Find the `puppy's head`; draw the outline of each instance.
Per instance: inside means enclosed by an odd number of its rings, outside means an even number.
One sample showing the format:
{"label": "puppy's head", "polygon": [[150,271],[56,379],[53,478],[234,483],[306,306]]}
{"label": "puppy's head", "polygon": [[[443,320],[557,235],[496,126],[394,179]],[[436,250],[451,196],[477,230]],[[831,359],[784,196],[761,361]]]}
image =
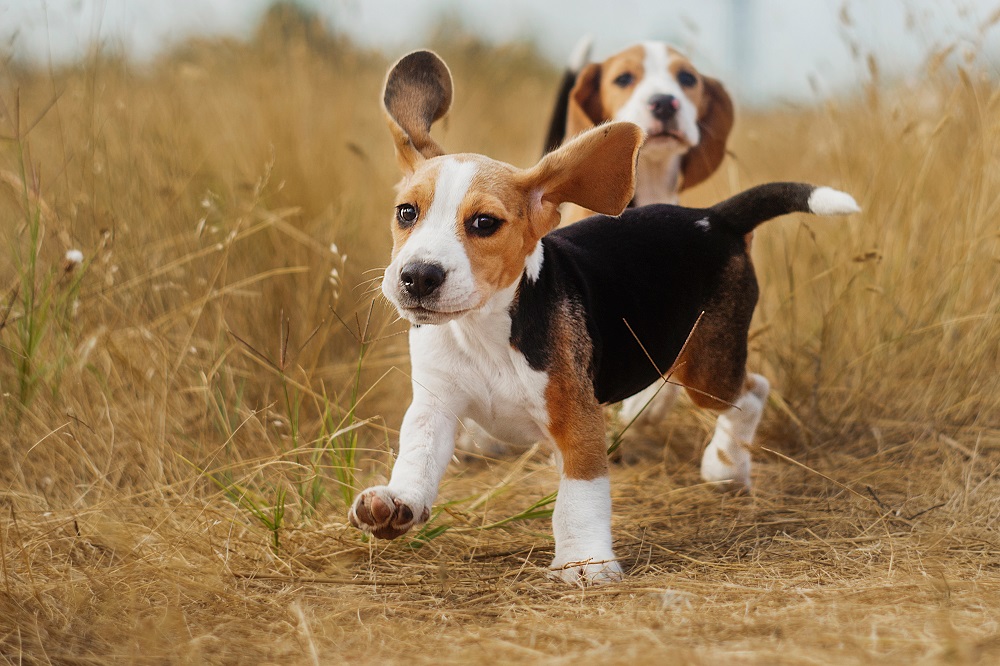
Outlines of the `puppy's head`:
{"label": "puppy's head", "polygon": [[540,238],[559,224],[558,205],[569,201],[598,212],[617,215],[625,208],[634,191],[635,159],[643,135],[639,127],[629,123],[610,123],[590,130],[545,157],[534,167],[523,170],[478,154],[447,154],[429,135],[431,124],[447,112],[452,96],[451,76],[444,62],[432,52],[418,51],[402,58],[389,72],[383,98],[387,121],[395,143],[397,159],[403,173],[392,222],[393,243],[392,258],[383,278],[382,291],[406,319],[417,324],[440,324],[482,307],[498,292],[512,286],[525,271],[531,257],[538,257]]}
{"label": "puppy's head", "polygon": [[646,42],[629,48],[600,63],[590,63],[581,70],[570,96],[567,118],[567,135],[571,136],[606,120],[632,121],[645,131],[644,155],[669,157],[682,154],[683,188],[690,187],[708,178],[720,164],[725,154],[725,145],[733,123],[733,109],[731,100],[720,82],[700,74],[688,59],[662,42]]}

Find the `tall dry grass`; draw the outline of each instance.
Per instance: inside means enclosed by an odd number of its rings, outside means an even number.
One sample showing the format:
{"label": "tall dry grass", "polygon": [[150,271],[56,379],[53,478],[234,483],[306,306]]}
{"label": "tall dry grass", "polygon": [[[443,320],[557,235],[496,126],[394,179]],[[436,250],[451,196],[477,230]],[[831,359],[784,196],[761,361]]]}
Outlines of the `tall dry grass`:
{"label": "tall dry grass", "polygon": [[[0,655],[12,662],[258,662],[548,660],[654,661],[666,653],[686,662],[841,663],[988,662],[1000,653],[998,513],[1000,248],[1000,92],[990,79],[933,67],[915,88],[873,83],[835,104],[739,117],[730,160],[715,178],[689,195],[690,204],[708,203],[757,182],[791,178],[832,185],[856,194],[865,212],[848,220],[792,218],[770,223],[756,234],[754,254],[762,289],[750,360],[776,387],[759,440],[757,491],[752,498],[723,497],[697,484],[693,460],[712,429],[712,420],[682,406],[648,448],[635,443],[637,463],[615,468],[615,537],[631,575],[623,585],[587,592],[566,590],[543,577],[552,547],[540,500],[556,485],[543,453],[458,466],[449,474],[432,524],[414,538],[374,544],[343,524],[350,493],[387,471],[408,389],[404,328],[373,292],[389,248],[388,213],[396,170],[377,101],[387,59],[327,34],[305,14],[278,8],[250,42],[190,43],[147,68],[96,55],[74,69],[30,69],[8,61],[0,73],[0,236],[6,255],[0,265]],[[526,47],[489,48],[449,31],[436,44],[456,74],[456,106],[437,134],[444,146],[529,165],[537,156],[558,73]],[[65,261],[71,248],[83,252],[82,265]]]}

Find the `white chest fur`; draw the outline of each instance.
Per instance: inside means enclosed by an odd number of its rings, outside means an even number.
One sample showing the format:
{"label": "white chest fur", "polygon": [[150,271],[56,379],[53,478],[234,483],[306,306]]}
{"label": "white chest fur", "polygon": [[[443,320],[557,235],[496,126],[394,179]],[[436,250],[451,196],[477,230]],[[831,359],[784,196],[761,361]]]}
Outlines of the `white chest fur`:
{"label": "white chest fur", "polygon": [[544,395],[548,379],[547,374],[531,368],[522,354],[510,346],[511,319],[505,304],[511,300],[500,296],[497,307],[487,307],[446,324],[415,327],[409,332],[413,379],[444,403],[456,416],[472,418],[496,438],[515,444],[527,445],[546,438],[548,417]]}

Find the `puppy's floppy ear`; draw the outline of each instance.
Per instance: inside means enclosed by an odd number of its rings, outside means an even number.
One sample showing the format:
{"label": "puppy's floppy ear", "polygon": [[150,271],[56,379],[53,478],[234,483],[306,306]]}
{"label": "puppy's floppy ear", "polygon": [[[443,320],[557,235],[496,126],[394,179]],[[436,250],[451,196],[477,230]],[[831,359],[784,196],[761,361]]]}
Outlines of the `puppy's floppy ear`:
{"label": "puppy's floppy ear", "polygon": [[555,215],[538,217],[552,219],[551,227],[537,230],[539,237],[558,224],[559,218],[556,210],[559,204],[570,202],[599,213],[618,216],[625,208],[634,195],[636,158],[644,134],[637,125],[626,122],[614,122],[592,128],[547,155],[534,167],[521,173],[522,186],[535,195],[537,204]]}
{"label": "puppy's floppy ear", "polygon": [[395,63],[388,73],[384,87],[383,102],[389,128],[393,136],[398,161],[403,171],[410,172],[424,159],[444,154],[444,150],[430,137],[429,132],[432,124],[445,115],[451,104],[453,87],[450,71],[442,59],[431,51],[415,51],[405,56]]}
{"label": "puppy's floppy ear", "polygon": [[717,80],[703,76],[703,98],[698,121],[700,136],[699,144],[691,148],[682,158],[682,169],[683,181],[681,185],[682,190],[698,184],[709,178],[720,165],[726,153],[726,143],[734,122],[734,113],[732,101],[722,84]]}
{"label": "puppy's floppy ear", "polygon": [[606,120],[600,95],[601,63],[588,63],[579,73],[569,96],[566,127],[566,137],[572,137]]}

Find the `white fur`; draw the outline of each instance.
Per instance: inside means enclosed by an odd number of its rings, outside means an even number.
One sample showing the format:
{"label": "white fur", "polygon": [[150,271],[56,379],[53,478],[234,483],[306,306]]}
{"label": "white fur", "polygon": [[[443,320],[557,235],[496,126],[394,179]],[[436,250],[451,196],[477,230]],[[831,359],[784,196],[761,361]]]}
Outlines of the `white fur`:
{"label": "white fur", "polygon": [[809,196],[808,205],[811,212],[818,215],[842,215],[860,212],[860,208],[854,198],[847,193],[828,187],[822,186],[814,189]]}
{"label": "white fur", "polygon": [[734,406],[719,415],[713,438],[703,454],[701,470],[702,479],[709,482],[728,482],[737,484],[749,489],[751,485],[750,471],[751,467],[751,457],[748,448],[752,441],[760,421],[769,391],[769,383],[762,375],[752,374],[748,378],[752,384],[752,388],[739,397]]}
{"label": "white fur", "polygon": [[531,369],[523,355],[511,348],[509,341],[511,321],[507,311],[516,290],[513,286],[496,295],[481,309],[440,325],[425,325],[410,329],[410,347],[412,367],[413,400],[405,415],[400,434],[400,447],[388,487],[392,494],[410,505],[418,517],[423,508],[430,508],[438,494],[438,487],[454,451],[456,427],[459,417],[471,417],[494,435],[506,441],[527,445],[546,438],[548,419],[544,394],[547,383],[547,374]]}
{"label": "white fur", "polygon": [[478,306],[482,296],[477,288],[469,259],[458,233],[460,208],[477,170],[476,162],[444,157],[435,183],[434,198],[427,211],[418,211],[417,227],[386,269],[382,287],[384,295],[406,316],[406,311],[400,307],[400,292],[403,288],[399,278],[402,268],[414,261],[432,261],[440,264],[446,274],[446,279],[435,295],[434,310],[445,315],[439,321],[448,320],[447,314],[460,312]]}
{"label": "white fur", "polygon": [[561,481],[553,515],[553,532],[556,544],[554,560],[551,565],[552,575],[564,581],[581,585],[606,583],[621,580],[623,572],[615,557],[612,546],[610,480],[608,476],[589,480],[568,479],[564,476]]}
{"label": "white fur", "polygon": [[534,250],[527,258],[525,264],[525,274],[530,282],[535,282],[538,278],[540,274],[543,262],[544,247],[540,239]]}
{"label": "white fur", "polygon": [[658,203],[678,204],[682,156],[688,149],[672,142],[645,146],[639,151],[636,173],[636,187],[634,195],[635,205],[641,206]]}

